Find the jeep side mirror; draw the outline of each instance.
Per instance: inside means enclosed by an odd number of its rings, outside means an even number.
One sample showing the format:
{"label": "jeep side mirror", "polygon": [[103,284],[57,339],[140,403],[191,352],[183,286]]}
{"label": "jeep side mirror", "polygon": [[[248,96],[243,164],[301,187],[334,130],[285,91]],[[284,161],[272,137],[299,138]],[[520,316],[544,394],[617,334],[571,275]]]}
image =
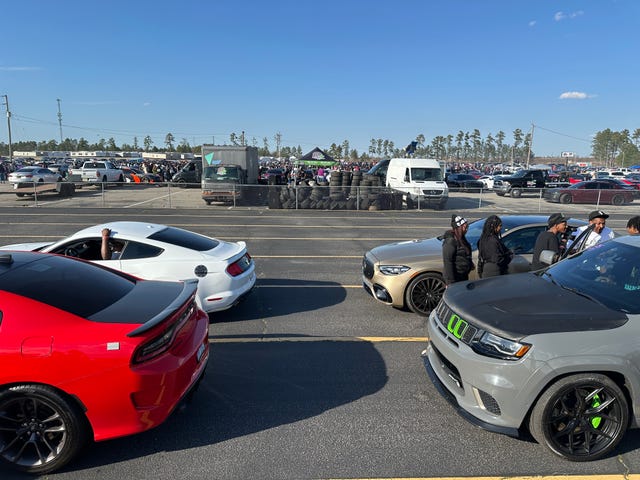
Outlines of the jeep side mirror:
{"label": "jeep side mirror", "polygon": [[540,255],[539,259],[541,263],[543,263],[547,265],[552,265],[557,254],[551,250],[543,250]]}

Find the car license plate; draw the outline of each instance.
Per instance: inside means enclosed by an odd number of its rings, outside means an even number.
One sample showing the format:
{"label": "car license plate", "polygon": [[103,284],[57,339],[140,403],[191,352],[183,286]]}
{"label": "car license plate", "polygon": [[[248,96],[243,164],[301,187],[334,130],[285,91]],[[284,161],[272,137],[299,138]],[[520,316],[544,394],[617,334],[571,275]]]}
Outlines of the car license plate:
{"label": "car license plate", "polygon": [[203,342],[198,349],[196,356],[198,363],[201,360],[206,348],[206,346]]}
{"label": "car license plate", "polygon": [[16,183],[13,184],[13,189],[18,189],[18,184]]}

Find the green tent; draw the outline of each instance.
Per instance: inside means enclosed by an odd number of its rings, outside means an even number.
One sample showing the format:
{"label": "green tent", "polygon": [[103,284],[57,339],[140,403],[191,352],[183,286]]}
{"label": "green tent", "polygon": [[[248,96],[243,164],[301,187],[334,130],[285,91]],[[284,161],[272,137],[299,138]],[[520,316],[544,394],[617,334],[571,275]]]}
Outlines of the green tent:
{"label": "green tent", "polygon": [[337,162],[333,158],[317,147],[313,149],[313,150],[299,158],[295,163],[300,165],[313,166],[334,166]]}

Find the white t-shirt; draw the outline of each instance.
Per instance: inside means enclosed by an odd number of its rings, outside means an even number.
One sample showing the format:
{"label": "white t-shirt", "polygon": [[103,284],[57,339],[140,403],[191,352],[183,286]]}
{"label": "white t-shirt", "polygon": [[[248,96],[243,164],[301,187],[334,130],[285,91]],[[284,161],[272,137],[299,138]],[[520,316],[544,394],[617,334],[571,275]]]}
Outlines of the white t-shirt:
{"label": "white t-shirt", "polygon": [[[614,238],[615,236],[614,232],[610,228],[605,226],[600,234],[599,234],[592,230],[589,234],[586,240],[583,244],[583,249],[589,248],[597,244]],[[578,228],[574,235],[577,239],[583,231],[584,232],[590,225],[585,225]],[[569,247],[570,249],[573,243],[569,246]]]}

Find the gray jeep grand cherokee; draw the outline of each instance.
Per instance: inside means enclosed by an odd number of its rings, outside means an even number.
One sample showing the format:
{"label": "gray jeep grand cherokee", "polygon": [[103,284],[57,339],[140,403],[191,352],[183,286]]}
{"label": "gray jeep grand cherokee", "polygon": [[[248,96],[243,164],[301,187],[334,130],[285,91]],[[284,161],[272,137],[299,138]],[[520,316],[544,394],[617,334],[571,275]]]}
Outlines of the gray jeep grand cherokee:
{"label": "gray jeep grand cherokee", "polygon": [[573,461],[593,460],[608,454],[616,447],[628,427],[637,427],[640,423],[640,236],[625,236],[598,245],[540,271],[459,283],[449,286],[437,308],[431,313],[428,323],[429,344],[424,353],[425,366],[436,387],[466,419],[486,429],[515,436],[528,429],[534,438],[558,455]]}

